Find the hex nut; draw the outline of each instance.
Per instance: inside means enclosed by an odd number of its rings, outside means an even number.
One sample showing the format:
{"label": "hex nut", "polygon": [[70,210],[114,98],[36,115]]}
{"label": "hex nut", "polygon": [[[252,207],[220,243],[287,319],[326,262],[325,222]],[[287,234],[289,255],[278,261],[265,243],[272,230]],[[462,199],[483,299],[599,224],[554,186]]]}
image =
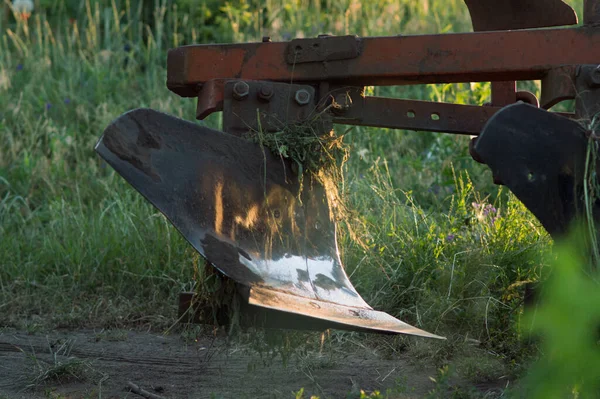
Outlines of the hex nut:
{"label": "hex nut", "polygon": [[268,101],[274,96],[273,88],[269,85],[266,84],[261,86],[258,95],[259,98],[263,100]]}
{"label": "hex nut", "polygon": [[295,101],[300,105],[305,105],[309,103],[311,99],[311,96],[309,92],[305,89],[301,89],[296,91],[295,96]]}
{"label": "hex nut", "polygon": [[245,98],[249,95],[250,88],[248,84],[246,82],[240,81],[236,83],[235,84],[233,88],[233,97],[238,100],[241,100]]}

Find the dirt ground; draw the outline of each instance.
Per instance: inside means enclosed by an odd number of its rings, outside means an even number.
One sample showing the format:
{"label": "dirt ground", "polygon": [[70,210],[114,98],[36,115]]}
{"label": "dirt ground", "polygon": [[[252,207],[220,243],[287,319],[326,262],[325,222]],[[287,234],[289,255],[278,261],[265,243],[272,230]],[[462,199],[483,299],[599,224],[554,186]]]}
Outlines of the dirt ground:
{"label": "dirt ground", "polygon": [[0,399],[37,398],[141,398],[145,396],[129,391],[128,382],[160,398],[295,398],[293,393],[304,387],[306,398],[316,394],[323,398],[359,397],[357,387],[366,391],[393,389],[403,398],[421,398],[434,387],[429,376],[435,376],[436,370],[414,364],[402,356],[391,359],[382,358],[373,351],[357,347],[352,352],[320,353],[309,354],[301,361],[291,361],[285,367],[280,358],[264,365],[259,356],[227,343],[225,338],[208,337],[195,339],[185,339],[179,334],[168,335],[123,331],[59,331],[31,334],[14,330],[0,331]]}

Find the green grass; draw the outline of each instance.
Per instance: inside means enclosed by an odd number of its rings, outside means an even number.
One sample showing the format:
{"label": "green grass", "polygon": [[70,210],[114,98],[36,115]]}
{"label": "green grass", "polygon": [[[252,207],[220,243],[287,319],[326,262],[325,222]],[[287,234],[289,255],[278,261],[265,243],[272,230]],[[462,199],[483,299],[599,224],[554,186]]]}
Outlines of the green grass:
{"label": "green grass", "polygon": [[[465,5],[459,0],[431,1],[236,1],[218,7],[216,2],[180,2],[176,8],[159,1],[149,9],[124,1],[70,2],[66,0],[48,3],[47,13],[36,11],[28,23],[2,19],[0,49],[0,325],[31,329],[90,326],[112,328],[150,325],[158,329],[171,325],[175,319],[177,293],[195,288],[199,258],[168,222],[94,153],[92,148],[109,122],[127,110],[148,106],[192,121],[196,102],[178,97],[165,88],[167,48],[199,42],[255,41],[268,34],[275,40],[314,36],[321,33],[372,35],[439,33],[471,30]],[[523,361],[524,347],[521,328],[523,284],[543,278],[551,241],[532,216],[511,194],[492,185],[489,171],[469,158],[466,137],[354,127],[344,139],[352,146],[342,189],[357,216],[348,222],[368,246],[362,248],[343,231],[340,240],[344,260],[354,285],[372,306],[430,331],[449,336],[449,345],[428,347],[426,356],[442,363],[455,354],[465,337],[479,341],[483,348],[495,351],[506,364]],[[478,104],[488,101],[489,83],[371,88],[373,94]],[[419,349],[402,337],[385,341],[395,351]],[[478,371],[465,359],[467,375],[493,374],[493,370]],[[219,114],[199,123],[219,128]],[[582,1],[571,1],[581,16]]]}

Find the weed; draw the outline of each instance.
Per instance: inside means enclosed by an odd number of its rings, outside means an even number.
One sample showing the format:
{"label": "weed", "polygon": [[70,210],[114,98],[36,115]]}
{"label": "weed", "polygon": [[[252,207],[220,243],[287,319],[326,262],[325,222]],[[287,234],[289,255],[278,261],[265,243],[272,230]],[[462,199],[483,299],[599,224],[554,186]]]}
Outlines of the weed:
{"label": "weed", "polygon": [[477,397],[477,393],[474,388],[470,387],[466,388],[452,384],[450,380],[454,373],[454,371],[447,365],[446,365],[439,369],[436,377],[430,377],[431,381],[436,385],[429,393],[427,397],[431,399],[469,399]]}
{"label": "weed", "polygon": [[55,350],[51,350],[51,361],[43,361],[34,354],[26,354],[32,366],[31,377],[27,386],[29,388],[34,388],[47,383],[62,383],[71,380],[85,380],[97,373],[90,361],[75,358],[69,356],[71,342],[65,342]]}
{"label": "weed", "polygon": [[103,380],[108,377],[95,369],[89,360],[80,359],[69,356],[74,342],[70,340],[62,342],[58,342],[53,345],[49,345],[50,357],[50,361],[43,360],[34,353],[29,353],[21,350],[27,357],[31,365],[30,376],[27,382],[27,388],[34,388],[51,383],[63,383],[72,380],[79,380],[83,381],[96,379]]}
{"label": "weed", "polygon": [[34,316],[29,319],[25,320],[23,320],[20,326],[21,329],[25,331],[29,334],[33,334],[38,333],[44,330],[45,328],[44,324],[44,320],[41,317],[37,316],[38,317]]}
{"label": "weed", "polygon": [[507,372],[505,363],[496,356],[484,353],[479,353],[465,356],[463,355],[458,355],[453,362],[458,373],[468,381],[476,383],[495,381],[503,377],[505,377]]}
{"label": "weed", "polygon": [[185,325],[183,329],[181,330],[180,335],[184,342],[188,343],[197,342],[199,337],[200,336],[206,334],[207,330],[206,326],[202,325],[193,325]]}
{"label": "weed", "polygon": [[295,366],[302,372],[313,371],[317,371],[323,369],[329,369],[335,367],[338,362],[333,358],[334,352],[332,351],[327,354],[318,353],[313,351],[298,355],[297,361]]}

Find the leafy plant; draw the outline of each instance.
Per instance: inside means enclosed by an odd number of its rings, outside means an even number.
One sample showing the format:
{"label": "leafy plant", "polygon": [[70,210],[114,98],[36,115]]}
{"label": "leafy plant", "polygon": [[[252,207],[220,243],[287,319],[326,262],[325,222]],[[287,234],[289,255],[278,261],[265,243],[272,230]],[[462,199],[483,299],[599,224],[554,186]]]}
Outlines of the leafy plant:
{"label": "leafy plant", "polygon": [[541,340],[541,357],[531,368],[524,382],[524,395],[529,398],[596,398],[600,388],[600,349],[598,345],[598,328],[600,324],[600,289],[597,269],[590,275],[590,263],[589,248],[583,245],[587,231],[580,226],[569,238],[555,244],[556,260],[552,262],[552,273],[543,287],[539,306],[530,310],[525,322],[534,338]]}

